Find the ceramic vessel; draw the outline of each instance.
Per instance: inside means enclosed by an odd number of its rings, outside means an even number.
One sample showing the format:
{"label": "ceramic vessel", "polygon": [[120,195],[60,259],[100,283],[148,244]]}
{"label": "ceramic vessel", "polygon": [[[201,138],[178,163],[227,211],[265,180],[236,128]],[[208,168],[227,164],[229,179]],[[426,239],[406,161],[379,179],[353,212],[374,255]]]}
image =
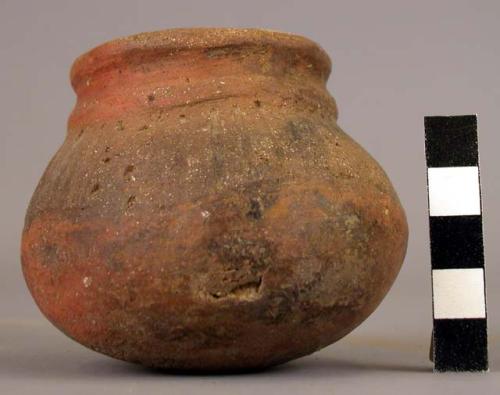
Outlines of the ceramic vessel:
{"label": "ceramic vessel", "polygon": [[41,311],[64,333],[89,348],[120,359],[163,368],[213,370],[259,368],[281,363],[316,351],[346,335],[376,308],[394,281],[404,257],[408,238],[405,214],[386,174],[370,155],[337,126],[337,106],[325,87],[331,66],[329,58],[318,45],[300,36],[253,29],[177,29],[136,35],[107,42],[76,59],[70,77],[78,99],[69,121],[66,139],[46,169],[28,208],[22,242],[22,263],[27,284]]}

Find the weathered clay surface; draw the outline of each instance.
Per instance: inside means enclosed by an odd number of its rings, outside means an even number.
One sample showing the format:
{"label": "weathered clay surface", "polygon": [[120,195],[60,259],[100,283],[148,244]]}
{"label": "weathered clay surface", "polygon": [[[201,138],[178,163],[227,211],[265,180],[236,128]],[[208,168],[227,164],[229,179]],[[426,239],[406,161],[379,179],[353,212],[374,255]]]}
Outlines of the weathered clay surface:
{"label": "weathered clay surface", "polygon": [[85,346],[117,358],[165,368],[216,370],[266,367],[308,354],[341,338],[365,319],[379,304],[397,275],[406,250],[408,224],[394,190],[380,166],[336,125],[337,107],[324,86],[330,72],[330,59],[316,44],[298,36],[258,30],[208,29],[184,29],[142,34],[106,43],[75,60],[70,79],[79,99],[70,118],[66,140],[49,165],[34,194],[26,218],[22,244],[22,260],[26,281],[42,312],[65,333]]}

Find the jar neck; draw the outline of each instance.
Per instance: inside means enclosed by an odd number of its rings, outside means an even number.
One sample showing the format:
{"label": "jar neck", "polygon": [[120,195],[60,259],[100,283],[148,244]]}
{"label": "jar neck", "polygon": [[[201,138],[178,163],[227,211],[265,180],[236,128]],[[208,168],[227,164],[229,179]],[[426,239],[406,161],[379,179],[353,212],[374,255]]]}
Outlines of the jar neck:
{"label": "jar neck", "polygon": [[307,90],[317,91],[319,95],[326,94],[325,84],[330,71],[329,60],[316,45],[301,47],[255,42],[222,42],[227,45],[207,46],[199,45],[192,47],[153,46],[125,47],[121,40],[101,46],[77,59],[72,70],[71,81],[77,96],[77,102],[69,120],[70,127],[76,127],[93,121],[104,122],[133,112],[158,110],[167,111],[173,108],[226,99],[233,97],[247,97],[251,100],[256,100],[255,95],[272,100],[279,96],[294,95],[294,91]]}

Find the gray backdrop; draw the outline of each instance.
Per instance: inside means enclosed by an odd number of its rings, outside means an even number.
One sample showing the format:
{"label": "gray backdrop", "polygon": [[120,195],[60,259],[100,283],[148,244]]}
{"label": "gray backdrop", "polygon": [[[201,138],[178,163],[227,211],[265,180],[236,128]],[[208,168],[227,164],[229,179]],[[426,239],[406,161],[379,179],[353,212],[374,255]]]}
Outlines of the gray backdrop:
{"label": "gray backdrop", "polygon": [[[498,308],[500,281],[498,226],[500,220],[498,170],[500,79],[500,1],[494,1],[261,1],[253,0],[241,1],[114,1],[92,0],[68,1],[40,1],[0,0],[0,240],[1,262],[0,289],[0,393],[61,393],[177,393],[306,393],[419,393],[426,391],[465,393],[478,390],[489,394],[500,387],[500,312]],[[379,309],[358,329],[342,341],[318,353],[262,374],[228,376],[178,376],[155,373],[98,355],[70,341],[47,323],[35,306],[25,286],[20,269],[19,249],[24,213],[32,193],[48,161],[64,139],[66,122],[75,100],[67,75],[74,58],[91,47],[118,36],[166,28],[194,26],[262,27],[302,34],[316,41],[331,55],[334,65],[329,87],[340,108],[339,124],[379,160],[391,178],[406,209],[411,233],[408,254],[398,280]],[[492,374],[484,375],[432,375],[427,357],[431,327],[430,270],[423,130],[423,115],[479,113],[479,122],[489,306]]]}

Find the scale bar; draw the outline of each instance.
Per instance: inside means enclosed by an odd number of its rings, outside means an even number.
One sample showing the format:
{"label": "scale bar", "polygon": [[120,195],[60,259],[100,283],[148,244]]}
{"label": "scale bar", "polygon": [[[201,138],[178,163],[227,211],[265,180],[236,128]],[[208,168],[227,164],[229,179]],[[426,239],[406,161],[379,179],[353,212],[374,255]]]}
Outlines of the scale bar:
{"label": "scale bar", "polygon": [[487,324],[481,198],[479,160],[477,134],[477,119],[475,115],[465,116],[439,116],[425,117],[425,128],[431,253],[433,304],[433,339],[432,350],[435,371],[488,371]]}

